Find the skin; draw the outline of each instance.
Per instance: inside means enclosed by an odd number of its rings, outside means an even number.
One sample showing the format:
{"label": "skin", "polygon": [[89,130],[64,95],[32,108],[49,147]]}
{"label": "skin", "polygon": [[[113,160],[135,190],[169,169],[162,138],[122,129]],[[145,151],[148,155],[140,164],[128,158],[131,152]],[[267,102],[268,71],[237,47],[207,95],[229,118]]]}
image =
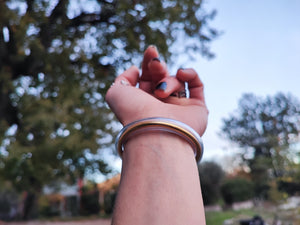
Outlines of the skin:
{"label": "skin", "polygon": [[[191,146],[178,136],[164,132],[150,132],[141,134],[129,139],[126,143],[123,155],[122,174],[112,224],[130,225],[135,224],[143,225],[158,224],[170,225],[195,224],[205,224],[205,218],[197,166]],[[159,55],[157,50],[153,45],[145,50],[141,76],[138,68],[133,66],[117,77],[114,84],[108,91],[105,99],[120,122],[124,125],[137,120],[149,117],[163,117],[178,120],[190,126],[202,136],[207,126],[208,111],[204,99],[203,84],[194,69],[179,69],[175,76],[170,76],[165,63],[158,60]],[[170,96],[175,92],[182,90],[187,81],[190,94],[190,98],[181,98]],[[160,89],[155,88],[162,82],[166,82],[165,89]]]}

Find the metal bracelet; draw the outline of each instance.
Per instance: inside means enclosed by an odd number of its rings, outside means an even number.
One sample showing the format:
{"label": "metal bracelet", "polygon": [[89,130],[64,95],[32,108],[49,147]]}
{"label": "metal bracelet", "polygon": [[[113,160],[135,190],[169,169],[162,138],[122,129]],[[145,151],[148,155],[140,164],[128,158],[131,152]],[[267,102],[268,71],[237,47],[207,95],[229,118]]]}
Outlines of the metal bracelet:
{"label": "metal bracelet", "polygon": [[198,163],[201,159],[203,154],[203,143],[201,138],[197,132],[192,128],[186,124],[176,120],[167,118],[157,117],[147,118],[135,121],[123,127],[117,136],[115,143],[116,148],[121,158],[124,150],[124,145],[128,139],[138,132],[138,134],[151,131],[161,131],[170,133],[175,134],[179,136],[188,142],[193,148],[196,160]]}

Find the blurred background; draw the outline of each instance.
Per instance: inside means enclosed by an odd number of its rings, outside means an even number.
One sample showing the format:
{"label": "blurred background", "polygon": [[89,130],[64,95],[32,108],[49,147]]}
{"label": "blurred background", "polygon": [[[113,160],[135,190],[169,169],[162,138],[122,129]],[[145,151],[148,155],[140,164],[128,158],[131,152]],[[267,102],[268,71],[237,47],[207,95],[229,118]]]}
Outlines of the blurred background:
{"label": "blurred background", "polygon": [[286,221],[296,225],[300,220],[300,167],[299,163],[300,99],[300,2],[296,0],[280,1],[186,0],[151,1],[147,2],[131,0],[118,1],[112,0],[7,0],[0,3],[0,220],[7,221],[58,218],[70,219],[95,216],[102,218],[111,215],[120,177],[121,161],[114,150],[114,139],[121,127],[104,101],[105,93],[117,75],[133,64],[140,66],[144,51],[148,45],[156,45],[160,52],[162,60],[166,60],[172,75],[179,68],[195,68],[204,83],[207,104],[210,111],[209,125],[203,137],[205,150],[203,159],[199,165],[199,173],[206,210],[207,224],[233,224],[250,221],[257,213],[266,222]]}

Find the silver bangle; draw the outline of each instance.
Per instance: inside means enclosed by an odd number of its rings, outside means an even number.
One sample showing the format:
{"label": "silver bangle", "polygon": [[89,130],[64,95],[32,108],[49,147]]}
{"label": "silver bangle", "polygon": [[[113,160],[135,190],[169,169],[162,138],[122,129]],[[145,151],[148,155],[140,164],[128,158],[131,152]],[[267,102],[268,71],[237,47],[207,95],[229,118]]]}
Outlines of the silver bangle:
{"label": "silver bangle", "polygon": [[201,159],[203,154],[203,143],[201,138],[197,132],[192,128],[186,124],[176,120],[167,118],[157,117],[147,118],[135,121],[123,127],[117,136],[115,143],[116,148],[121,158],[124,150],[124,145],[128,139],[138,132],[137,131],[141,132],[156,131],[161,131],[170,133],[175,134],[179,136],[188,142],[193,148],[196,160],[198,163]]}

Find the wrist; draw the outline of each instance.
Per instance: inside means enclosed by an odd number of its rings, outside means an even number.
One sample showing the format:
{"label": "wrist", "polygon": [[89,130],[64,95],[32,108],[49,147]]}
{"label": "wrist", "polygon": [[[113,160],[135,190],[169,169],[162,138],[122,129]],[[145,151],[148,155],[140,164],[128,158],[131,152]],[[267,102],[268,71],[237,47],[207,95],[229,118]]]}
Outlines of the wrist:
{"label": "wrist", "polygon": [[124,144],[129,139],[134,138],[138,135],[144,134],[150,132],[154,134],[161,133],[171,134],[176,136],[184,140],[189,143],[193,150],[197,161],[200,161],[203,153],[203,144],[201,138],[195,130],[189,126],[177,120],[160,117],[153,117],[151,118],[147,118],[135,121],[125,126],[120,132],[117,137],[116,142],[116,147],[121,157],[122,157],[124,149]]}
{"label": "wrist", "polygon": [[151,132],[137,134],[126,142],[124,146],[123,159],[131,159],[132,157],[136,157],[140,160],[145,159],[143,160],[148,160],[153,157],[158,158],[165,162],[171,160],[182,159],[182,157],[186,158],[190,158],[191,160],[195,161],[194,151],[189,143],[178,135],[173,134],[160,131],[153,132],[149,131]]}
{"label": "wrist", "polygon": [[[193,215],[199,215],[199,210],[202,206],[201,193],[197,166],[192,147],[183,139],[176,135],[163,132],[148,132],[139,134],[127,141],[124,146],[122,172],[120,187],[118,194],[117,204],[122,202],[126,196],[131,196],[130,200],[126,201],[126,209],[131,212],[125,214],[127,219],[129,215],[143,215],[142,218],[149,222],[149,208],[154,209],[157,220],[162,221],[158,224],[175,224],[175,222],[169,222],[179,206],[184,208],[177,213],[184,215],[188,214]],[[136,217],[127,224],[137,223]],[[178,221],[176,218],[176,224],[183,224],[186,221]],[[180,203],[176,200],[179,195]],[[204,218],[203,214],[198,218]],[[145,223],[138,222],[140,225]]]}

